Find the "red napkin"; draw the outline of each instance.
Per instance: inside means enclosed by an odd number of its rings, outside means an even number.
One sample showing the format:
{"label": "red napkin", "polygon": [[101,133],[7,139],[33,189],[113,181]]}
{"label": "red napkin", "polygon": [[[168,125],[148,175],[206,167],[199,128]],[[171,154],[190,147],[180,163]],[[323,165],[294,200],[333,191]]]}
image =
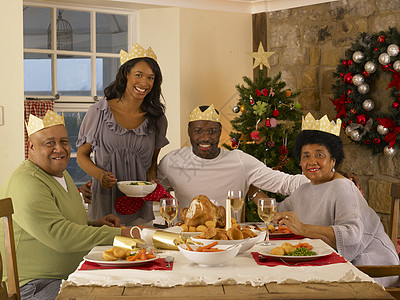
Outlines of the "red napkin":
{"label": "red napkin", "polygon": [[146,263],[135,266],[136,265],[124,266],[103,266],[96,263],[92,262],[85,261],[82,265],[78,270],[88,270],[107,269],[126,269],[151,270],[172,270],[173,266],[173,263],[170,263],[170,267],[167,267],[167,264],[163,258],[159,258],[155,260],[147,263]]}
{"label": "red napkin", "polygon": [[346,263],[347,261],[341,256],[333,252],[331,254],[314,260],[302,262],[298,263],[290,262],[285,263],[279,260],[274,259],[265,257],[264,258],[260,260],[258,252],[251,252],[252,255],[254,259],[258,265],[268,266],[272,267],[277,266],[287,266],[287,264],[292,264],[293,267],[303,266],[307,266],[324,265],[339,263]]}
{"label": "red napkin", "polygon": [[123,215],[127,215],[135,213],[143,206],[146,201],[158,201],[162,198],[173,198],[163,187],[162,185],[158,183],[156,188],[153,192],[148,195],[144,197],[135,197],[123,196],[117,199],[115,206],[116,211]]}
{"label": "red napkin", "polygon": [[291,234],[287,234],[289,235],[281,236],[277,236],[275,237],[270,235],[269,238],[271,240],[291,240],[302,239],[305,237],[301,235]]}

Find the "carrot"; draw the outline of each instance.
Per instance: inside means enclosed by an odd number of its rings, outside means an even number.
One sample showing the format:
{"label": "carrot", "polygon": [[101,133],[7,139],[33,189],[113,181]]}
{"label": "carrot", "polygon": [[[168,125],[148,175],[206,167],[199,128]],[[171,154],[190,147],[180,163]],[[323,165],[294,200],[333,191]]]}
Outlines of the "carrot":
{"label": "carrot", "polygon": [[218,243],[218,241],[216,241],[207,245],[203,246],[203,249],[209,249],[217,245]]}
{"label": "carrot", "polygon": [[200,246],[196,249],[196,252],[203,252],[204,247]]}
{"label": "carrot", "polygon": [[221,249],[215,248],[212,248],[208,249],[203,249],[203,252],[215,252],[226,251]]}
{"label": "carrot", "polygon": [[297,243],[299,244],[295,245],[295,248],[298,248],[303,247],[309,250],[312,250],[313,248],[313,246],[308,243]]}
{"label": "carrot", "polygon": [[140,258],[140,260],[147,260],[148,258],[145,250],[141,255]]}
{"label": "carrot", "polygon": [[193,250],[188,243],[187,245],[186,243],[187,248],[189,251],[193,251]]}
{"label": "carrot", "polygon": [[132,256],[129,256],[125,259],[129,261],[134,261],[142,255],[143,251],[145,252],[147,250],[143,249],[139,251],[139,252]]}
{"label": "carrot", "polygon": [[147,254],[147,259],[155,258],[156,256],[157,255],[151,254]]}

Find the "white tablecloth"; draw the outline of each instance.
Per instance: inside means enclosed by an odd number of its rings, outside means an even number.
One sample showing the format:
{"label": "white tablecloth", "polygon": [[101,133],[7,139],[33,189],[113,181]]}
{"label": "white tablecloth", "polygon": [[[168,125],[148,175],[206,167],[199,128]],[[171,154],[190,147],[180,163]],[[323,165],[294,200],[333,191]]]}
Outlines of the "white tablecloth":
{"label": "white tablecloth", "polygon": [[[374,280],[360,271],[349,262],[332,264],[323,266],[304,266],[300,267],[280,266],[271,267],[258,265],[254,260],[251,253],[262,249],[262,246],[256,245],[251,249],[244,253],[237,256],[232,260],[222,266],[214,267],[203,267],[193,263],[188,260],[178,251],[166,251],[161,253],[161,257],[165,257],[169,255],[174,256],[175,260],[172,271],[160,270],[147,271],[131,269],[113,269],[76,271],[70,275],[66,281],[63,281],[63,286],[74,285],[124,286],[143,285],[150,285],[162,287],[171,287],[177,285],[205,285],[210,284],[214,285],[229,284],[250,284],[254,286],[259,286],[269,282],[288,283],[306,282],[311,283],[336,282],[352,282],[369,281],[374,282]],[[287,241],[292,243],[307,242],[316,247],[319,246],[330,247],[321,240],[316,240],[304,239]],[[285,241],[272,241],[280,244]],[[105,246],[106,249],[111,246]]]}

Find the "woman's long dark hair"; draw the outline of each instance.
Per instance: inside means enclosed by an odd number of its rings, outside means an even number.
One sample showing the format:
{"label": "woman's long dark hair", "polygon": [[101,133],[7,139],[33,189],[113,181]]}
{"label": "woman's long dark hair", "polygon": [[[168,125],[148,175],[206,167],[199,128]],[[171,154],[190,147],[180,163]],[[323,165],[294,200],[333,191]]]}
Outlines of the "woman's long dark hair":
{"label": "woman's long dark hair", "polygon": [[132,59],[124,63],[119,69],[115,80],[108,86],[104,90],[105,99],[109,100],[117,98],[121,100],[126,89],[127,81],[127,77],[132,68],[140,61],[145,61],[151,68],[155,75],[153,86],[149,94],[146,95],[141,106],[142,111],[144,111],[149,121],[149,128],[157,129],[157,120],[165,113],[165,105],[161,102],[161,98],[163,98],[161,91],[162,76],[160,68],[158,64],[154,59],[147,57],[138,58]]}

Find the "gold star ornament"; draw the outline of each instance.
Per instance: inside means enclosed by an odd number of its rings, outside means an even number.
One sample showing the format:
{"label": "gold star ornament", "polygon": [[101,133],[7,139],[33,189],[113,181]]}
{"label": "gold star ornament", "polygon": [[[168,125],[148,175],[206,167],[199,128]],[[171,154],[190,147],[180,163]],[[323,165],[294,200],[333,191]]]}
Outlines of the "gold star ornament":
{"label": "gold star ornament", "polygon": [[264,69],[263,68],[263,65],[270,69],[270,65],[268,61],[268,58],[274,54],[276,52],[265,52],[262,42],[260,42],[258,50],[258,52],[250,52],[249,55],[250,55],[255,59],[253,67],[253,69],[257,67],[258,66],[260,66],[260,70]]}

